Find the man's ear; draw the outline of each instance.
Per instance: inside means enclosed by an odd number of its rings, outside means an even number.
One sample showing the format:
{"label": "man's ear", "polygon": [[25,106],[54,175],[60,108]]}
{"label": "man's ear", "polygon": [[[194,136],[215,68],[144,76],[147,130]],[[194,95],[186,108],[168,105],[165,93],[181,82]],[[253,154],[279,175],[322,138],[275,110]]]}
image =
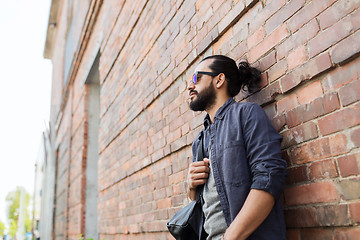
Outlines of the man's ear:
{"label": "man's ear", "polygon": [[215,84],[216,88],[220,89],[218,88],[220,88],[224,85],[225,81],[226,81],[224,73],[220,73],[216,79],[216,86]]}

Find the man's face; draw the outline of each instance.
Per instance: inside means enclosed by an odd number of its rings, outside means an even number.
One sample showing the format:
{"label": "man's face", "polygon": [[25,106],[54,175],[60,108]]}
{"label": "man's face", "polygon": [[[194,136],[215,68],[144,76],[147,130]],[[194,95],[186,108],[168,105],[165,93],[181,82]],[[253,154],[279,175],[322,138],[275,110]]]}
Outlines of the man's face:
{"label": "man's face", "polygon": [[[215,88],[213,84],[213,77],[208,75],[203,74],[199,74],[196,83],[189,83],[188,88],[190,99],[190,109],[194,111],[204,111],[212,107],[215,103],[216,97],[216,93]],[[201,72],[212,72],[208,66],[212,60],[206,60],[201,62],[196,69],[196,71]]]}

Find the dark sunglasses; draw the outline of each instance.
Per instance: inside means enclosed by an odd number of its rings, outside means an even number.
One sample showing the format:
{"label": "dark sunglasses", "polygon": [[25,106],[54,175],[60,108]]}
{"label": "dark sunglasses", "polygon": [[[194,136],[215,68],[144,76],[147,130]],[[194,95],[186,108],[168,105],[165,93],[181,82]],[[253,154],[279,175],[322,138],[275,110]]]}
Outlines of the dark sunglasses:
{"label": "dark sunglasses", "polygon": [[190,83],[196,84],[196,83],[198,80],[198,75],[208,75],[214,77],[218,75],[219,75],[219,73],[209,72],[200,71],[196,71],[193,75],[192,79],[191,79]]}

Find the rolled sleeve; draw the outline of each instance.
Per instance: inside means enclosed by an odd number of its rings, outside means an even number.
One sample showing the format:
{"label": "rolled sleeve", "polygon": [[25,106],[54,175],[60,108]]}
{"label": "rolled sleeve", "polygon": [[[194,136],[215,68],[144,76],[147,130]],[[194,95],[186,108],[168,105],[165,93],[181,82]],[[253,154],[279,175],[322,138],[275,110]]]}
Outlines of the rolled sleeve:
{"label": "rolled sleeve", "polygon": [[286,171],[286,161],[281,158],[281,149],[280,147],[281,137],[274,128],[262,108],[256,104],[252,104],[248,109],[246,116],[244,119],[244,139],[247,151],[247,158],[251,169],[252,179],[251,189],[257,189],[266,191],[273,195],[275,199],[279,198],[283,190],[287,174]]}

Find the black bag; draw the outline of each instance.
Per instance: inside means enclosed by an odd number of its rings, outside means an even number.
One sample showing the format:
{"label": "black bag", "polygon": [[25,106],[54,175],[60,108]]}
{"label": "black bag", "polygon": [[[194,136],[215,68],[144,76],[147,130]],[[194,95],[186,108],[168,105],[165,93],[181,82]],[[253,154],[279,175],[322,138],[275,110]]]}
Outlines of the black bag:
{"label": "black bag", "polygon": [[[192,240],[199,239],[199,232],[201,228],[203,221],[203,216],[201,200],[201,194],[203,186],[198,186],[196,190],[196,199],[186,206],[177,212],[170,220],[167,224],[167,227],[170,233],[178,240]],[[201,133],[200,138],[200,143],[198,149],[197,161],[203,161],[203,146],[202,131]]]}
{"label": "black bag", "polygon": [[199,199],[193,201],[189,204],[177,212],[171,219],[167,224],[170,233],[178,240],[186,240],[199,239],[198,231],[202,216],[202,211],[201,200]]}

